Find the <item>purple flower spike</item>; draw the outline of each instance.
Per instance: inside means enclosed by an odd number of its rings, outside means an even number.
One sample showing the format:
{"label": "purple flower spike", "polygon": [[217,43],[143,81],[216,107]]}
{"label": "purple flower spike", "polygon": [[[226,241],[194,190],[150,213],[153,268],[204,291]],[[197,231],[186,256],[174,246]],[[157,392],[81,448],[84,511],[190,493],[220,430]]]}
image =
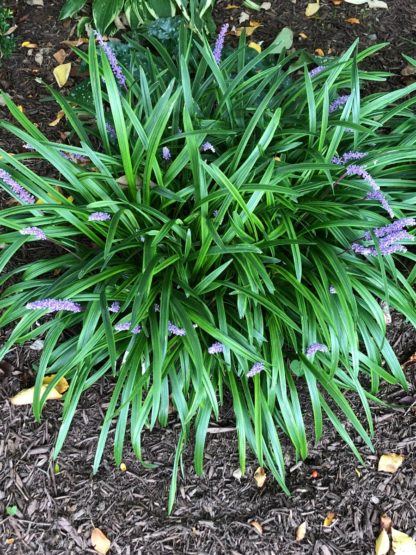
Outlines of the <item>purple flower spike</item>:
{"label": "purple flower spike", "polygon": [[122,323],[117,323],[114,327],[116,331],[126,331],[130,330],[131,324],[131,322],[126,322]]}
{"label": "purple flower spike", "polygon": [[113,51],[109,45],[105,42],[102,36],[99,32],[95,31],[94,33],[100,46],[105,54],[110,64],[113,73],[119,85],[124,88],[127,89],[126,79],[116,57]]}
{"label": "purple flower spike", "polygon": [[214,153],[216,152],[214,147],[210,142],[206,142],[202,144],[201,148],[203,152],[206,152],[210,150],[210,151]]}
{"label": "purple flower spike", "polygon": [[222,353],[224,352],[224,345],[219,342],[215,342],[208,348],[208,352],[210,355]]}
{"label": "purple flower spike", "polygon": [[246,376],[248,377],[252,377],[257,374],[263,371],[264,371],[264,364],[259,362],[256,362],[247,373]]}
{"label": "purple flower spike", "polygon": [[368,199],[366,200],[375,200],[379,202],[381,206],[385,209],[391,218],[394,218],[394,213],[383,193],[379,190],[373,190],[368,193],[366,198]]}
{"label": "purple flower spike", "polygon": [[116,132],[114,128],[110,123],[106,122],[105,127],[109,137],[110,141],[115,141],[117,137]]}
{"label": "purple flower spike", "polygon": [[319,343],[313,343],[307,348],[306,353],[307,356],[311,356],[315,354],[315,353],[319,351],[320,352],[327,353],[328,349],[326,345]]}
{"label": "purple flower spike", "polygon": [[36,237],[39,240],[46,240],[47,238],[44,232],[40,228],[36,227],[28,227],[20,230],[21,235],[28,235]]}
{"label": "purple flower spike", "polygon": [[346,174],[349,176],[358,175],[370,185],[374,191],[380,190],[379,189],[379,187],[375,181],[369,173],[361,166],[353,164],[350,164],[346,169]]}
{"label": "purple flower spike", "polygon": [[61,311],[61,310],[70,312],[77,313],[81,312],[82,308],[80,304],[68,300],[50,299],[42,299],[44,300],[35,301],[27,304],[26,308],[30,310],[37,310],[35,309],[43,310],[47,310],[49,313],[54,312]]}
{"label": "purple flower spike", "polygon": [[309,75],[311,79],[313,78],[325,70],[326,68],[326,67],[321,65],[314,68],[310,71],[309,70]]}
{"label": "purple flower spike", "polygon": [[113,302],[109,308],[109,311],[114,313],[118,313],[120,310],[120,302],[116,301],[114,302]]}
{"label": "purple flower spike", "polygon": [[131,331],[131,333],[135,335],[139,334],[142,330],[141,326],[139,325],[135,326]]}
{"label": "purple flower spike", "polygon": [[171,153],[169,148],[165,146],[165,147],[162,148],[162,156],[164,160],[169,161],[171,158]]}
{"label": "purple flower spike", "polygon": [[329,108],[329,112],[332,113],[336,111],[347,103],[350,97],[350,95],[342,95],[336,99],[330,104]]}
{"label": "purple flower spike", "polygon": [[4,170],[0,168],[0,178],[5,184],[9,186],[22,203],[29,204],[34,204],[36,200],[34,196],[29,193],[22,187]]}
{"label": "purple flower spike", "polygon": [[340,157],[334,156],[331,161],[334,164],[340,165],[344,165],[348,162],[352,160],[355,160],[360,159],[368,155],[368,153],[364,152],[355,152],[352,151],[345,153]]}
{"label": "purple flower spike", "polygon": [[111,220],[111,215],[105,212],[95,212],[91,214],[90,214],[88,218],[89,221],[106,221]]}
{"label": "purple flower spike", "polygon": [[185,329],[181,328],[178,327],[169,321],[168,324],[168,330],[169,334],[175,335],[178,336],[184,336],[187,334],[186,333]]}
{"label": "purple flower spike", "polygon": [[229,23],[224,23],[226,24],[223,24],[217,37],[213,52],[213,55],[216,62],[218,64],[221,62],[222,52],[224,45],[225,36],[227,32],[229,27]]}
{"label": "purple flower spike", "polygon": [[61,150],[60,154],[66,159],[75,162],[75,163],[79,162],[81,163],[90,161],[89,160],[89,158],[78,153],[70,153],[62,152]]}
{"label": "purple flower spike", "polygon": [[[406,227],[412,226],[416,225],[416,218],[407,217],[409,218],[404,218],[397,220],[389,225],[374,229],[373,232],[376,237],[381,238],[387,235],[390,235],[397,232],[402,230]],[[370,232],[366,232],[364,235],[364,239],[370,241],[372,238]]]}

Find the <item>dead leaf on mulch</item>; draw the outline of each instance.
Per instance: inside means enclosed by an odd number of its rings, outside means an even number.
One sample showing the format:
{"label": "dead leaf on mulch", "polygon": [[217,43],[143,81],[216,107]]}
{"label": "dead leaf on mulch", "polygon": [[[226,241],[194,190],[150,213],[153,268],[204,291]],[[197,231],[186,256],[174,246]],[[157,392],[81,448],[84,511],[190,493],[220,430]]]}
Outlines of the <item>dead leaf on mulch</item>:
{"label": "dead leaf on mulch", "polygon": [[57,112],[57,113],[54,120],[48,124],[48,126],[53,127],[57,126],[58,124],[65,115],[65,111],[61,110]]}
{"label": "dead leaf on mulch", "polygon": [[336,518],[336,513],[331,511],[332,512],[328,512],[324,520],[323,525],[325,527],[330,527],[334,522]]}
{"label": "dead leaf on mulch", "polygon": [[305,521],[301,524],[300,524],[296,530],[296,541],[299,542],[300,542],[305,538],[307,526],[307,522]]}
{"label": "dead leaf on mulch", "polygon": [[42,0],[26,0],[26,4],[28,4],[30,6],[44,6],[44,1]]}
{"label": "dead leaf on mulch", "polygon": [[376,540],[375,545],[375,555],[387,555],[390,549],[390,540],[388,534],[385,529],[382,529],[381,533],[379,535]]}
{"label": "dead leaf on mulch", "polygon": [[390,532],[392,525],[392,519],[385,513],[383,513],[380,518],[380,527],[388,532]]}
{"label": "dead leaf on mulch", "polygon": [[357,25],[360,24],[360,20],[359,19],[355,17],[351,17],[351,18],[346,19],[346,22],[353,25]]}
{"label": "dead leaf on mulch", "polygon": [[392,528],[391,532],[392,534],[392,548],[394,555],[416,555],[416,545],[415,541],[411,537],[404,533]]}
{"label": "dead leaf on mulch", "polygon": [[89,42],[88,38],[79,38],[75,40],[67,40],[61,41],[61,44],[68,46],[73,46],[77,47],[83,45],[81,44],[86,44]]}
{"label": "dead leaf on mulch", "polygon": [[[34,394],[34,387],[32,387],[27,389],[23,389],[11,398],[9,399],[12,404],[17,406],[29,404],[33,404]],[[47,396],[47,400],[58,400],[62,398],[62,394],[68,389],[69,385],[65,378],[61,378],[54,388],[51,389]],[[45,376],[42,382],[42,385],[40,389],[40,396],[42,396],[46,390],[47,386],[52,380],[56,375],[51,375],[49,376]]]}
{"label": "dead leaf on mulch", "polygon": [[261,536],[263,533],[263,529],[261,525],[258,521],[254,520],[253,520],[249,522],[250,526],[252,526]]}
{"label": "dead leaf on mulch", "polygon": [[238,37],[240,37],[243,32],[245,32],[246,36],[251,36],[255,30],[257,28],[253,27],[249,27],[242,27],[236,28],[230,33]]}
{"label": "dead leaf on mulch", "polygon": [[102,555],[106,555],[110,549],[111,545],[111,542],[104,534],[99,528],[93,528],[91,535],[91,541],[92,545],[96,552]]}
{"label": "dead leaf on mulch", "polygon": [[320,7],[319,1],[316,1],[318,2],[308,4],[305,11],[305,15],[308,17],[310,17],[314,15],[319,11]]}
{"label": "dead leaf on mulch", "polygon": [[38,45],[29,41],[25,41],[21,43],[21,47],[23,47],[29,49],[33,49],[38,47]]}
{"label": "dead leaf on mulch", "polygon": [[388,7],[387,3],[382,0],[344,0],[349,3],[357,5],[368,4],[369,9],[370,8],[381,8],[388,9]]}
{"label": "dead leaf on mulch", "polygon": [[378,471],[381,471],[391,473],[395,473],[402,464],[405,457],[402,455],[391,453],[389,454],[384,454],[380,457],[378,465]]}
{"label": "dead leaf on mulch", "polygon": [[248,47],[249,47],[255,50],[259,53],[261,53],[262,49],[261,45],[255,42],[251,41],[250,43],[249,41]]}
{"label": "dead leaf on mulch", "polygon": [[65,64],[61,64],[53,69],[53,73],[59,87],[63,87],[66,83],[69,77],[72,65],[71,63],[67,63]]}
{"label": "dead leaf on mulch", "polygon": [[254,477],[255,480],[258,488],[264,487],[263,486],[264,484],[267,476],[265,471],[263,467],[259,467],[255,472]]}
{"label": "dead leaf on mulch", "polygon": [[407,64],[401,71],[401,75],[406,76],[416,75],[416,67],[415,65]]}
{"label": "dead leaf on mulch", "polygon": [[63,64],[67,56],[67,52],[63,49],[59,49],[55,54],[53,54],[54,59],[56,60],[58,64]]}
{"label": "dead leaf on mulch", "polygon": [[271,2],[263,2],[260,6],[261,9],[265,10],[269,10],[271,7]]}

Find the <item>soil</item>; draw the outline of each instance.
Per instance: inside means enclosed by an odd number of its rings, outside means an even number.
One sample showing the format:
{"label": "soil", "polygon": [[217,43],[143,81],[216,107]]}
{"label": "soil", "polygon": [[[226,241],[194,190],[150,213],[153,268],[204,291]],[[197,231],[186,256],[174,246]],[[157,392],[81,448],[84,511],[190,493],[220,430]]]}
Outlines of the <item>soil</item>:
{"label": "soil", "polygon": [[[184,473],[179,482],[177,503],[171,516],[167,516],[166,507],[174,454],[180,426],[175,414],[171,415],[168,428],[145,433],[142,441],[145,459],[158,465],[156,469],[145,469],[127,446],[124,453],[125,472],[115,466],[112,457],[112,433],[99,472],[93,477],[91,467],[104,411],[108,405],[113,385],[110,379],[104,379],[82,396],[70,433],[56,465],[51,456],[61,417],[61,402],[48,402],[41,424],[35,423],[30,407],[13,407],[7,399],[24,387],[32,385],[34,377],[32,367],[39,354],[27,345],[14,349],[0,365],[0,541],[0,553],[26,555],[59,555],[96,553],[89,542],[92,526],[99,527],[112,541],[112,553],[127,555],[181,554],[244,555],[260,554],[371,555],[378,531],[380,515],[386,511],[399,530],[414,536],[416,527],[415,457],[416,364],[406,364],[410,388],[408,392],[392,387],[383,387],[381,398],[390,405],[374,408],[376,428],[373,454],[356,439],[365,464],[360,464],[332,428],[327,427],[323,442],[311,447],[309,458],[303,462],[295,461],[291,446],[283,442],[291,498],[281,492],[269,475],[263,488],[258,489],[253,478],[257,463],[249,456],[246,475],[238,480],[232,475],[238,468],[238,455],[232,410],[227,403],[217,424],[212,422],[206,448],[204,477],[195,476],[192,464],[192,442],[184,455]],[[338,55],[359,34],[362,45],[391,39],[393,46],[375,55],[373,68],[399,73],[405,64],[399,52],[415,56],[415,48],[410,41],[416,28],[416,16],[409,0],[388,0],[389,10],[369,10],[344,2],[339,8],[324,0],[317,17],[307,19],[304,15],[305,1],[278,0],[272,3],[271,10],[253,15],[264,25],[256,30],[255,40],[270,41],[285,24],[293,29],[296,37],[301,30],[309,37],[298,44],[312,51],[317,47]],[[18,46],[27,39],[45,49],[42,65],[37,64],[27,50],[19,46],[12,59],[0,68],[0,84],[50,138],[61,140],[62,127],[48,126],[56,112],[41,101],[45,94],[35,77],[53,82],[52,69],[57,64],[52,56],[71,35],[72,24],[56,21],[62,0],[44,0],[44,7],[30,6],[22,0],[4,2],[14,9]],[[407,361],[416,350],[416,333],[396,315],[390,327],[389,340],[402,361]],[[377,472],[379,455],[388,452],[405,454],[404,463],[395,475]],[[225,2],[219,1],[215,13],[218,24],[240,14],[242,10],[227,10]],[[10,152],[21,151],[21,146],[3,133],[0,140]],[[305,520],[307,524],[306,538],[301,542],[295,542],[296,528]],[[387,87],[402,86],[404,78],[399,75],[387,81]],[[331,527],[323,527],[323,521],[329,511],[337,514]],[[360,25],[345,24],[347,17],[359,17]],[[36,253],[24,252],[21,262],[36,258]],[[364,418],[355,398],[350,398],[356,412]],[[14,516],[7,516],[6,506],[18,509]],[[256,531],[253,520],[261,526],[262,533]]]}

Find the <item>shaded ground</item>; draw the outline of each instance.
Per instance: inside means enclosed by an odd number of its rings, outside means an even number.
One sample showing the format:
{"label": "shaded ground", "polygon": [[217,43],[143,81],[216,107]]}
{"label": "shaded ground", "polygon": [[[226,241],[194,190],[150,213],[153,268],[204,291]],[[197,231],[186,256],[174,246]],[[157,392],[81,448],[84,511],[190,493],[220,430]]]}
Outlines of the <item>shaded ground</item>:
{"label": "shaded ground", "polygon": [[[285,446],[290,498],[281,493],[272,479],[267,479],[264,488],[258,489],[253,479],[257,461],[249,457],[247,474],[239,481],[232,476],[239,464],[231,409],[225,408],[215,433],[209,435],[205,459],[205,476],[198,478],[192,469],[192,445],[184,456],[185,476],[180,480],[178,499],[172,516],[167,517],[165,509],[179,425],[172,414],[169,428],[144,434],[143,445],[145,459],[159,464],[156,470],[146,470],[136,461],[132,452],[126,448],[124,459],[127,469],[124,473],[113,465],[111,443],[98,474],[91,476],[91,465],[103,414],[109,402],[112,384],[106,379],[82,397],[71,432],[59,458],[59,473],[55,472],[51,456],[59,425],[61,405],[57,402],[48,403],[41,425],[35,424],[29,407],[12,407],[7,399],[22,388],[33,384],[32,365],[38,354],[27,345],[11,352],[6,363],[0,362],[0,553],[59,555],[94,553],[89,542],[92,525],[101,528],[112,541],[112,553],[127,555],[181,554],[280,555],[302,554],[331,555],[339,554],[371,555],[378,530],[380,513],[388,512],[398,529],[410,534],[416,529],[415,458],[413,453],[416,442],[414,365],[407,366],[411,389],[408,393],[392,388],[383,389],[383,398],[392,403],[403,403],[399,408],[375,408],[376,422],[375,453],[371,453],[359,443],[365,464],[360,464],[347,449],[332,430],[328,429],[324,441],[311,450],[308,461],[297,464],[290,446]],[[399,72],[404,65],[399,51],[415,56],[415,47],[406,40],[415,35],[416,19],[410,0],[388,0],[390,10],[367,10],[345,3],[339,8],[324,0],[317,18],[306,19],[304,15],[305,1],[275,0],[270,11],[253,16],[264,24],[254,35],[255,40],[270,40],[285,24],[309,37],[301,44],[312,50],[318,47],[338,55],[358,33],[366,46],[372,41],[367,35],[377,34],[375,41],[392,40],[395,46],[377,55],[374,67]],[[45,8],[29,7],[23,0],[9,0],[5,3],[15,9],[19,45],[27,39],[46,49],[41,66],[20,46],[13,59],[0,69],[0,84],[49,137],[60,140],[60,128],[48,127],[55,114],[50,105],[38,102],[45,92],[34,79],[41,76],[48,82],[53,82],[52,69],[56,64],[52,56],[70,34],[70,27],[56,21],[62,0],[45,0]],[[416,350],[416,335],[397,317],[392,326],[390,340],[403,361]],[[379,454],[393,452],[407,455],[403,467],[393,476],[376,471]],[[296,527],[305,520],[309,523],[306,538],[300,545],[294,541]],[[227,3],[218,2],[217,21],[238,16],[241,10],[221,10]],[[337,512],[337,520],[329,530],[321,525],[328,511]],[[0,139],[9,151],[19,151],[22,147],[4,136]],[[5,508],[16,505],[18,512],[14,517],[5,517]],[[260,536],[249,523],[254,519],[261,524],[264,533]],[[345,23],[346,17],[359,17],[362,24],[353,26]],[[401,85],[402,76],[389,81],[388,87]],[[36,257],[35,251],[21,253],[31,259]],[[318,479],[311,478],[312,470],[318,470]]]}

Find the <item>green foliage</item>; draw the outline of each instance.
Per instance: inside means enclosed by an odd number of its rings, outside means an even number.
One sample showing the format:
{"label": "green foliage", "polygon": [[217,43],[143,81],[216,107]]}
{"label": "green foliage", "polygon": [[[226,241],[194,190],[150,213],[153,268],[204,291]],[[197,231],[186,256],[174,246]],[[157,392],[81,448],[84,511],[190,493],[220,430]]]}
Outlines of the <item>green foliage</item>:
{"label": "green foliage", "polygon": [[12,54],[15,48],[16,42],[14,37],[6,34],[11,29],[10,20],[13,16],[13,12],[9,9],[2,7],[2,2],[0,2],[0,66],[2,61],[8,59]]}
{"label": "green foliage", "polygon": [[[0,126],[34,148],[12,157],[3,150],[0,165],[43,204],[13,206],[2,210],[0,242],[7,244],[0,257],[2,267],[31,236],[20,236],[20,229],[38,225],[62,251],[58,256],[35,261],[3,272],[0,327],[15,325],[0,352],[0,358],[14,345],[43,337],[44,347],[37,370],[34,414],[39,419],[49,389],[64,375],[71,384],[64,397],[63,418],[54,456],[61,450],[81,394],[105,376],[113,382],[113,391],[98,442],[93,471],[98,469],[111,425],[115,418],[114,457],[119,465],[126,433],[138,458],[144,463],[140,437],[144,429],[167,425],[173,408],[181,424],[168,507],[172,508],[182,453],[193,429],[196,471],[202,473],[204,445],[210,420],[218,418],[223,399],[231,396],[236,420],[241,469],[245,470],[247,446],[287,492],[281,436],[288,435],[298,458],[308,457],[308,441],[303,414],[313,414],[315,442],[321,438],[325,421],[332,424],[359,459],[356,437],[371,447],[372,420],[370,402],[375,402],[381,381],[406,386],[405,376],[387,340],[382,300],[416,325],[414,271],[406,278],[405,266],[415,260],[414,254],[365,257],[352,252],[350,243],[361,240],[365,231],[390,222],[380,205],[365,198],[369,185],[331,162],[334,155],[353,150],[369,152],[364,163],[383,191],[398,218],[414,215],[416,201],[414,184],[416,83],[396,92],[365,95],[359,85],[384,79],[387,74],[362,71],[358,65],[381,45],[357,53],[355,44],[316,77],[308,75],[305,53],[282,51],[287,31],[259,55],[245,46],[245,39],[217,66],[210,45],[181,28],[176,48],[169,50],[155,37],[143,34],[124,53],[127,90],[120,90],[107,60],[91,38],[88,54],[76,51],[89,65],[91,87],[79,104],[50,89],[73,130],[73,147],[49,142],[6,95],[6,103],[19,126],[3,121]],[[25,309],[27,303],[47,298],[67,299],[82,304],[79,314],[61,311],[47,317],[42,311]],[[330,114],[329,104],[346,90],[352,94],[344,107]],[[345,393],[362,403],[367,422],[360,422]],[[315,341],[327,345],[330,352],[304,356],[308,346]],[[50,164],[51,174],[37,174],[29,160],[43,160]],[[111,214],[111,221],[88,221],[89,214],[100,210]],[[45,374],[56,374],[42,397],[39,392]],[[252,378],[246,375],[255,362],[263,364],[265,369]],[[61,156],[61,151],[89,158],[83,164]],[[208,354],[214,341],[223,344],[223,354]],[[183,330],[182,335],[169,334],[170,321]],[[115,325],[130,322],[129,331],[117,331]],[[120,312],[109,312],[110,304],[120,302]],[[171,160],[163,159],[162,148],[170,148]],[[208,140],[216,152],[201,148]],[[130,333],[135,326],[141,326],[141,333]],[[107,131],[113,125],[116,137]]]}
{"label": "green foliage", "polygon": [[[211,15],[215,0],[93,0],[92,9],[93,23],[97,30],[104,34],[110,29],[116,18],[124,14],[126,20],[133,30],[140,26],[161,18],[171,18],[179,15],[189,24],[191,29],[199,35],[202,31],[209,33],[216,29]],[[66,0],[60,13],[61,19],[74,16],[86,7],[86,0]],[[86,27],[84,20],[81,27]]]}

